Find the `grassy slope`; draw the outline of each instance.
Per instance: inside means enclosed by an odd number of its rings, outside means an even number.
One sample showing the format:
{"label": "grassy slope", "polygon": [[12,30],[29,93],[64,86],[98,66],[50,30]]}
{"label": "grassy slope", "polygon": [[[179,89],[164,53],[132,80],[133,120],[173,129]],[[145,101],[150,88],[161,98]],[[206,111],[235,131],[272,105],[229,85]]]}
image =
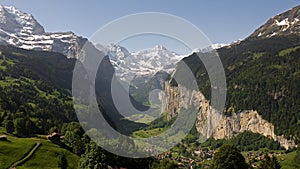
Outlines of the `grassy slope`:
{"label": "grassy slope", "polygon": [[41,140],[42,144],[42,145],[36,152],[32,157],[32,158],[22,165],[17,168],[20,169],[31,169],[50,168],[58,168],[59,156],[60,154],[64,153],[67,159],[68,164],[68,168],[77,168],[78,164],[79,158],[78,156],[72,153],[67,150],[60,148],[59,146],[52,143],[46,140]]}
{"label": "grassy slope", "polygon": [[[37,141],[43,144],[40,146],[31,158],[22,165],[17,167],[19,169],[28,169],[53,168],[57,168],[60,154],[64,153],[67,159],[68,163],[68,168],[77,168],[77,164],[79,160],[79,157],[71,152],[62,148],[57,145],[52,143],[45,139],[41,138],[18,138],[11,135],[7,135],[9,142],[0,142],[0,168],[4,169],[10,166],[14,162],[19,160],[34,146]],[[0,135],[5,134],[1,128],[0,130]]]}
{"label": "grassy slope", "polygon": [[135,114],[137,115],[133,115],[129,117],[126,117],[126,119],[139,123],[141,123],[148,124],[152,122],[155,118],[147,114]]}
{"label": "grassy slope", "polygon": [[282,162],[279,158],[278,160],[280,163],[282,167],[282,169],[296,169],[294,165],[293,166],[293,161],[296,154],[295,150],[294,152],[289,153],[282,156],[285,160],[283,161]]}
{"label": "grassy slope", "polygon": [[140,130],[133,132],[132,136],[136,138],[148,138],[154,136],[156,136],[166,130],[165,128],[156,128],[154,129],[144,130]]}
{"label": "grassy slope", "polygon": [[8,167],[14,162],[20,159],[33,147],[36,142],[34,139],[23,138],[21,139],[14,137],[8,136],[8,138],[9,142],[0,142],[0,168],[4,168]]}

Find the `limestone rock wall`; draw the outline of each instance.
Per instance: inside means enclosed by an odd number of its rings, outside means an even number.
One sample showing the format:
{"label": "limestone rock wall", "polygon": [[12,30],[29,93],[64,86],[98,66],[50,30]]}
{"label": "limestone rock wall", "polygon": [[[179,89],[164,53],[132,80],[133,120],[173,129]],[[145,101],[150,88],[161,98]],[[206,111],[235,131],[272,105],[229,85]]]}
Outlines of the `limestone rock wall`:
{"label": "limestone rock wall", "polygon": [[[268,137],[272,138],[280,143],[284,147],[287,149],[291,147],[296,147],[294,141],[285,139],[283,136],[276,136],[274,132],[274,125],[269,122],[265,120],[259,115],[257,111],[253,110],[246,110],[238,112],[233,112],[230,116],[226,116],[222,113],[218,112],[210,106],[209,101],[205,99],[204,95],[198,91],[190,91],[183,87],[175,87],[171,86],[168,82],[165,82],[165,94],[163,98],[162,112],[167,112],[167,118],[170,119],[176,116],[180,112],[181,108],[186,107],[192,104],[200,107],[197,116],[196,127],[198,132],[199,132],[206,138],[222,139],[223,138],[231,138],[237,134],[246,131],[250,131],[254,133],[258,133]],[[185,98],[192,98],[188,99]]]}

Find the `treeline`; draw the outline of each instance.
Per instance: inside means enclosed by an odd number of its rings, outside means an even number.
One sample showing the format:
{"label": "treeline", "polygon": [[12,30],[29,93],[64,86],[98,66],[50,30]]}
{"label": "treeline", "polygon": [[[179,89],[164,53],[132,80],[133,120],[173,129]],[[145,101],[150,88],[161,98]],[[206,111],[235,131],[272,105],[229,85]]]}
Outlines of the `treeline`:
{"label": "treeline", "polygon": [[[245,159],[240,152],[239,148],[231,144],[225,144],[218,148],[215,155],[214,156],[210,165],[208,168],[213,169],[251,169],[256,168],[267,169],[278,169],[282,168],[282,167],[278,160],[276,156],[270,156],[270,154],[264,154],[257,164],[256,167],[254,167],[250,164],[247,163]],[[296,152],[296,156],[290,159],[289,163],[289,167],[297,169],[298,168],[300,168],[299,153],[300,155],[299,147]],[[283,166],[286,167],[288,166]]]}
{"label": "treeline", "polygon": [[[108,166],[120,168],[120,167],[129,168],[144,168],[142,169],[152,168],[167,167],[163,165],[168,165],[175,168],[177,164],[173,162],[164,162],[160,163],[160,162],[151,157],[147,158],[128,158],[115,155],[105,150],[100,147],[92,140],[88,136],[82,128],[80,124],[76,122],[72,122],[70,123],[64,124],[62,128],[58,131],[62,133],[65,137],[62,141],[66,146],[70,147],[73,152],[81,156],[78,166],[78,168],[84,169],[95,168],[107,168]],[[129,142],[123,142],[123,147],[130,147]],[[125,145],[128,144],[128,146]],[[172,168],[167,168],[170,169]]]}
{"label": "treeline", "polygon": [[284,150],[284,148],[280,146],[279,142],[272,140],[274,139],[269,138],[257,133],[253,133],[249,131],[244,131],[246,132],[241,133],[234,137],[230,139],[221,139],[217,140],[213,139],[209,139],[205,142],[200,145],[204,147],[209,147],[212,149],[216,149],[222,146],[222,145],[229,144],[236,145],[239,150],[244,151],[255,151],[264,148],[271,150]]}
{"label": "treeline", "polygon": [[[215,154],[209,167],[211,169],[250,169],[254,168],[254,167],[247,163],[245,159],[238,148],[235,146],[231,144],[225,144],[220,147]],[[267,154],[265,154],[259,164],[258,168],[267,169],[280,169],[281,167],[276,157],[274,156],[271,157]]]}

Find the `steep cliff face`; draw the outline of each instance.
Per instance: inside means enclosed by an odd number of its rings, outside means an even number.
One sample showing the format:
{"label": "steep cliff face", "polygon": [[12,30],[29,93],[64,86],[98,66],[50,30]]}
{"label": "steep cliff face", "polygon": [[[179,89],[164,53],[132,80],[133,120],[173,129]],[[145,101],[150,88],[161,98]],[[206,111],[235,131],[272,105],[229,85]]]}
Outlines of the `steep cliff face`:
{"label": "steep cliff face", "polygon": [[170,83],[166,81],[165,84],[165,91],[164,89],[165,94],[162,102],[163,104],[162,109],[162,113],[167,112],[167,119],[170,120],[172,118],[177,116],[178,112],[179,112],[181,107],[179,103],[180,103],[179,91],[178,87],[171,87]]}
{"label": "steep cliff face", "polygon": [[220,120],[219,124],[215,130],[213,134],[213,138],[219,139],[224,138],[228,138],[232,137],[237,133],[239,133],[245,131],[252,131],[252,132],[261,134],[265,136],[269,136],[273,138],[275,138],[274,131],[274,126],[270,123],[266,121],[255,111],[249,110],[245,110],[245,111],[234,113],[230,116],[226,116]]}
{"label": "steep cliff face", "polygon": [[246,131],[250,131],[254,133],[258,133],[271,138],[280,143],[283,147],[287,149],[290,147],[294,147],[296,146],[294,142],[295,141],[285,139],[283,136],[279,136],[275,135],[274,130],[274,125],[270,123],[265,120],[259,115],[257,111],[251,110],[245,110],[243,111],[234,113],[230,116],[224,116],[220,121],[218,125],[214,130],[213,135],[212,133],[212,138],[219,139],[226,138],[230,138],[234,136],[239,133]]}
{"label": "steep cliff face", "polygon": [[189,106],[193,106],[196,107],[196,110],[199,110],[197,114],[197,118],[196,125],[198,132],[200,132],[205,138],[209,138],[213,135],[214,131],[213,129],[217,127],[218,126],[218,122],[223,118],[223,115],[212,108],[209,103],[201,92],[193,90],[192,91],[182,86],[176,87],[171,86],[169,82],[165,82],[165,94],[163,100],[162,112],[167,112],[167,119],[169,120],[174,117],[176,117],[178,113],[183,108],[187,110]]}
{"label": "steep cliff face", "polygon": [[[226,116],[211,107],[209,101],[205,99],[204,95],[200,92],[192,91],[182,87],[175,87],[171,86],[168,82],[165,82],[165,96],[163,99],[163,103],[162,112],[167,112],[167,118],[170,119],[176,116],[180,111],[182,107],[186,107],[192,104],[195,105],[199,105],[199,111],[197,116],[196,127],[198,132],[202,134],[206,138],[215,138],[213,139],[231,138],[240,133],[246,131],[250,131],[254,133],[258,133],[268,137],[272,138],[280,143],[283,147],[287,149],[291,147],[296,147],[294,141],[285,139],[283,136],[276,136],[274,132],[274,125],[270,123],[265,120],[259,115],[257,111],[251,110],[246,110],[239,112],[232,112],[231,116]],[[193,102],[184,100],[182,96],[186,96],[187,95],[191,96]]]}

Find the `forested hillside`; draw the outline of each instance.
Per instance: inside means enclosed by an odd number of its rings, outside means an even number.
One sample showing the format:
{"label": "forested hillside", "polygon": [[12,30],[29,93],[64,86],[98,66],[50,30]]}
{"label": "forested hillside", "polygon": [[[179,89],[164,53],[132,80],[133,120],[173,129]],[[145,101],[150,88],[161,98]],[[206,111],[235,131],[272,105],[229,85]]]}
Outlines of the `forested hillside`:
{"label": "forested hillside", "polygon": [[6,127],[7,131],[17,134],[19,136],[28,136],[39,133],[40,134],[47,134],[51,128],[59,127],[64,123],[72,121],[76,121],[76,115],[73,107],[73,103],[70,94],[71,78],[71,74],[75,60],[68,60],[63,55],[56,53],[32,51],[29,51],[7,46],[1,46],[0,49],[0,92],[0,122]]}
{"label": "forested hillside", "polygon": [[[281,36],[264,39],[249,39],[218,50],[221,59],[225,70],[227,81],[227,89],[226,114],[229,115],[234,111],[241,110],[256,110],[262,115],[264,119],[275,125],[275,132],[278,136],[283,134],[287,137],[294,136],[300,136],[300,74],[300,36],[289,35],[291,36]],[[210,85],[208,76],[203,65],[196,54],[184,59],[189,66],[197,78],[200,90],[205,94],[206,98],[210,98]]]}

